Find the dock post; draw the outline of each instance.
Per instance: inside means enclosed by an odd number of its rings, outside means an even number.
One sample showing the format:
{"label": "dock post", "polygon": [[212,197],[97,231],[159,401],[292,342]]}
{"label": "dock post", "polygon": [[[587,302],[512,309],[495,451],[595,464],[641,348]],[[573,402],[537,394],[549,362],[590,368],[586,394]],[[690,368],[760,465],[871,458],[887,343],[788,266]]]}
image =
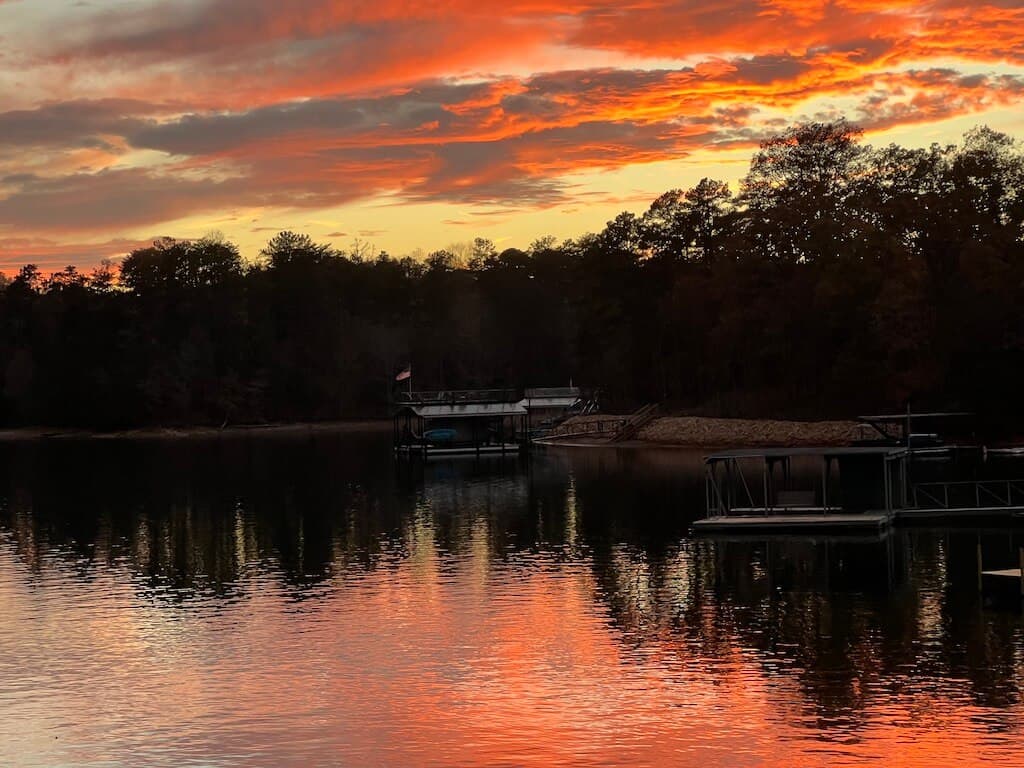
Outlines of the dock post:
{"label": "dock post", "polygon": [[829,511],[828,500],[828,480],[831,460],[827,455],[824,459],[823,467],[822,486],[822,504],[824,512],[827,515]]}
{"label": "dock post", "polygon": [[890,463],[887,458],[883,457],[882,461],[883,475],[883,482],[886,510],[887,516],[892,517],[893,513],[892,490]]}
{"label": "dock post", "polygon": [[733,473],[733,469],[734,459],[729,459],[726,463],[726,477],[725,504],[726,514],[730,514],[733,504],[733,486],[734,482]]}
{"label": "dock post", "polygon": [[769,465],[767,457],[763,461],[762,467],[763,495],[765,515],[768,516],[770,513],[769,490],[768,485],[768,467]]}
{"label": "dock post", "polygon": [[[907,506],[907,496],[908,490],[911,486],[912,478],[912,454],[909,450],[904,456],[901,462],[901,476],[902,490],[903,506]],[[915,507],[917,504],[915,497]]]}
{"label": "dock post", "polygon": [[712,517],[712,490],[711,469],[709,465],[705,470],[705,508],[707,517]]}
{"label": "dock post", "polygon": [[980,594],[983,590],[983,578],[982,574],[983,570],[982,551],[982,545],[980,533],[977,538],[976,550],[977,558],[977,588]]}

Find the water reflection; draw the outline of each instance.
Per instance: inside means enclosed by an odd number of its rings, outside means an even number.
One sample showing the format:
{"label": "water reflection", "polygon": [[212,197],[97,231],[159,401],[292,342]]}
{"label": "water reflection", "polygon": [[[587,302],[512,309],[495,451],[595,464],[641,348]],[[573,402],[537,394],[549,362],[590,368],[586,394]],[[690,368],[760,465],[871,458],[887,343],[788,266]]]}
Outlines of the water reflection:
{"label": "water reflection", "polygon": [[[527,460],[396,465],[379,435],[175,444],[60,444],[0,447],[0,674],[0,761],[21,765],[556,765],[856,765],[899,758],[902,765],[1017,764],[1024,678],[1024,627],[1018,612],[987,608],[975,589],[979,535],[973,531],[902,530],[880,540],[692,540],[687,529],[703,503],[699,456],[678,451],[549,453]],[[988,532],[985,546],[1013,551],[1015,533]]]}

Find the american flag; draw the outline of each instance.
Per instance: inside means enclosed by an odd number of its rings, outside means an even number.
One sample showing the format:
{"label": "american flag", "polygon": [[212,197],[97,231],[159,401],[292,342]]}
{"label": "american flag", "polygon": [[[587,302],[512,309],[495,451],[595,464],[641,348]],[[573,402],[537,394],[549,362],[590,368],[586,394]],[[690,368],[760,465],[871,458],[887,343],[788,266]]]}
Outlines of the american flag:
{"label": "american flag", "polygon": [[411,378],[411,364],[407,364],[397,375],[395,378],[395,382],[400,382],[405,381]]}

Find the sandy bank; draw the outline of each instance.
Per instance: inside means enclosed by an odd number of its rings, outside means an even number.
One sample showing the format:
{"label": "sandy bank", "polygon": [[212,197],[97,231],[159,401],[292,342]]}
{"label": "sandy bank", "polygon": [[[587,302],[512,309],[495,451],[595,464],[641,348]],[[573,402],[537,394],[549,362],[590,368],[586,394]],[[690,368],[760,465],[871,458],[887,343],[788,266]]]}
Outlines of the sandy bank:
{"label": "sandy bank", "polygon": [[[647,444],[674,445],[707,448],[768,446],[843,445],[868,436],[863,425],[853,421],[818,421],[812,422],[769,420],[724,419],[700,417],[661,417],[654,420],[640,431],[637,439]],[[581,424],[588,421],[610,420],[616,418],[607,414],[572,419],[569,424]]]}
{"label": "sandy bank", "polygon": [[102,432],[83,430],[63,430],[48,428],[28,428],[0,430],[0,442],[12,442],[46,440],[173,440],[239,438],[251,436],[294,437],[306,435],[321,435],[390,430],[392,426],[391,420],[355,420],[331,422],[231,426],[222,428],[204,426],[188,427],[160,427]]}

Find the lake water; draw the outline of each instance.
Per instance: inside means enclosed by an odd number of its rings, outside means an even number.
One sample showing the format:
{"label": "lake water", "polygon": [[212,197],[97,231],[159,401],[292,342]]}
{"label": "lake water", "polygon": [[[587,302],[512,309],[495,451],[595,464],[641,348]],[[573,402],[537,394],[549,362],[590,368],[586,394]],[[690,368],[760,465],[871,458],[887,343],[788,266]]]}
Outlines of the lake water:
{"label": "lake water", "polygon": [[[348,435],[179,443],[55,443],[0,446],[0,765],[25,766],[924,766],[1024,765],[1024,623],[1018,609],[985,604],[976,591],[977,531],[900,530],[882,541],[720,541],[691,539],[688,524],[703,513],[700,456],[683,451],[589,450],[538,453],[529,460],[395,465],[387,435]],[[984,546],[1013,556],[1009,534],[988,531]]]}

